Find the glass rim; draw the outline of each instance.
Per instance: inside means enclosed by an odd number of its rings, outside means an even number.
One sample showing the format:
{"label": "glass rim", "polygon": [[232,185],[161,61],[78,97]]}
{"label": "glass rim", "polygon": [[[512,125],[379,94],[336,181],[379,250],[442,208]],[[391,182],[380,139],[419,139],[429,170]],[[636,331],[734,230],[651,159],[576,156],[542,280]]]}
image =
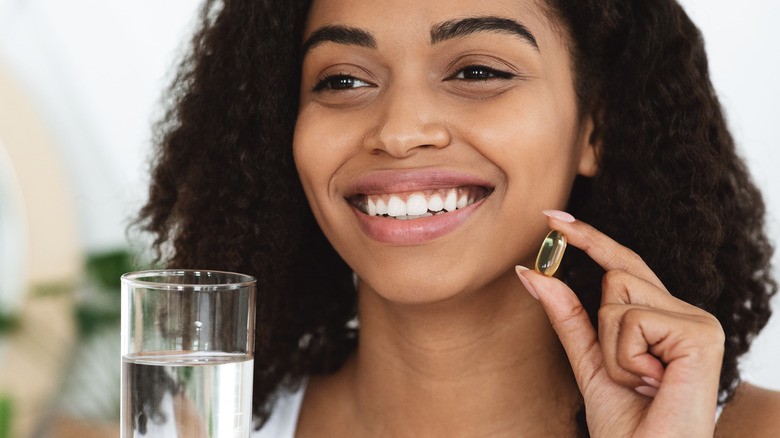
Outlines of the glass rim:
{"label": "glass rim", "polygon": [[[256,285],[256,278],[247,274],[226,271],[203,269],[152,269],[150,270],[135,271],[126,273],[121,276],[121,283],[138,287],[162,289],[183,289],[187,288],[200,289],[213,289],[224,288],[235,289],[252,286]],[[161,277],[165,276],[174,277],[181,277],[187,274],[214,274],[230,276],[235,277],[237,281],[232,282],[204,283],[170,283],[144,280],[145,277]]]}

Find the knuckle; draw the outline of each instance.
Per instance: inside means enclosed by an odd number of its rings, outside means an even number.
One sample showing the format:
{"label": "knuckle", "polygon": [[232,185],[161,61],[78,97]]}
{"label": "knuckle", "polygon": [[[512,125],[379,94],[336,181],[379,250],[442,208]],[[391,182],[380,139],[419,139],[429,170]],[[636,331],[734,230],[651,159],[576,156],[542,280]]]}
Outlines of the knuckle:
{"label": "knuckle", "polygon": [[629,326],[638,324],[642,321],[643,315],[645,312],[644,310],[637,308],[629,308],[623,313],[622,317],[622,321],[623,325]]}
{"label": "knuckle", "polygon": [[599,327],[605,329],[611,325],[618,320],[623,311],[622,306],[615,304],[603,304],[599,309],[597,313],[598,317]]}
{"label": "knuckle", "polygon": [[709,345],[718,345],[724,348],[726,339],[725,331],[719,321],[712,315],[708,314],[702,332]]}
{"label": "knuckle", "polygon": [[552,323],[553,328],[559,335],[563,333],[564,334],[569,330],[578,330],[577,320],[583,317],[588,318],[586,311],[582,305],[578,303],[566,311],[562,316]]}
{"label": "knuckle", "polygon": [[614,269],[608,271],[603,275],[602,280],[602,286],[606,287],[616,283],[620,282],[622,278],[624,278],[625,273],[621,270]]}
{"label": "knuckle", "polygon": [[713,315],[702,310],[700,313],[689,316],[695,323],[691,327],[692,337],[701,345],[710,348],[717,346],[725,347],[726,338],[725,332],[719,320]]}
{"label": "knuckle", "polygon": [[626,256],[626,260],[625,262],[628,267],[633,268],[637,268],[646,266],[644,259],[638,254],[633,251],[629,250]]}
{"label": "knuckle", "polygon": [[623,270],[617,269],[613,269],[608,271],[603,275],[602,280],[602,290],[606,292],[623,289],[619,286],[625,285],[627,279],[632,276],[627,272]]}
{"label": "knuckle", "polygon": [[626,286],[627,277],[631,276],[627,272],[620,270],[608,270],[602,278],[602,302],[610,301],[629,302],[628,290]]}

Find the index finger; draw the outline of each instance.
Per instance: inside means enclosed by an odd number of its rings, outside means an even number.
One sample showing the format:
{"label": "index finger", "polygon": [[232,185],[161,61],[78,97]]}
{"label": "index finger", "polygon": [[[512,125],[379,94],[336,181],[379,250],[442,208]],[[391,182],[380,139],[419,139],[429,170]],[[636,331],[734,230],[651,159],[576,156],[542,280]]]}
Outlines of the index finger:
{"label": "index finger", "polygon": [[621,270],[646,281],[663,290],[669,292],[661,281],[638,254],[607,236],[586,223],[578,220],[566,212],[555,210],[547,210],[543,212],[549,219],[550,228],[561,231],[566,235],[568,243],[585,251],[588,256],[607,271],[616,270]]}

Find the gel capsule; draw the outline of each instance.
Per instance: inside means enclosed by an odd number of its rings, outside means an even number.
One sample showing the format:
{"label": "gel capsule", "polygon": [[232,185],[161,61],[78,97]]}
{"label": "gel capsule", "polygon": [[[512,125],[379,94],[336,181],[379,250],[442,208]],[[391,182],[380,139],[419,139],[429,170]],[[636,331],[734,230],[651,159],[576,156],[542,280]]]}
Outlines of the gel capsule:
{"label": "gel capsule", "polygon": [[540,273],[546,276],[553,276],[560,264],[567,244],[566,235],[559,231],[553,229],[546,237],[539,251],[535,265],[535,270]]}

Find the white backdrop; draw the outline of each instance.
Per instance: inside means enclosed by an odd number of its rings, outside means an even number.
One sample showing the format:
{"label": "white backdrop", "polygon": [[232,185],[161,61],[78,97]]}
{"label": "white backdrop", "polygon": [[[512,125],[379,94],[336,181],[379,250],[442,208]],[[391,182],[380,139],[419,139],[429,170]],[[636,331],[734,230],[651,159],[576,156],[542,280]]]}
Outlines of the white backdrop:
{"label": "white backdrop", "polygon": [[[58,142],[57,146],[70,177],[80,220],[81,240],[88,251],[126,245],[124,228],[145,197],[151,123],[158,114],[157,100],[167,82],[176,54],[184,45],[194,19],[197,2],[190,0],[0,0],[0,66],[11,73],[35,102]],[[725,107],[731,128],[758,184],[763,187],[770,213],[768,219],[770,235],[780,241],[780,161],[775,130],[780,120],[780,59],[776,45],[780,42],[780,2],[773,0],[683,0],[683,4],[703,31],[709,52],[713,81]],[[780,317],[775,317],[765,332],[757,339],[753,352],[742,364],[754,382],[780,390]],[[780,311],[779,296],[774,305]]]}

